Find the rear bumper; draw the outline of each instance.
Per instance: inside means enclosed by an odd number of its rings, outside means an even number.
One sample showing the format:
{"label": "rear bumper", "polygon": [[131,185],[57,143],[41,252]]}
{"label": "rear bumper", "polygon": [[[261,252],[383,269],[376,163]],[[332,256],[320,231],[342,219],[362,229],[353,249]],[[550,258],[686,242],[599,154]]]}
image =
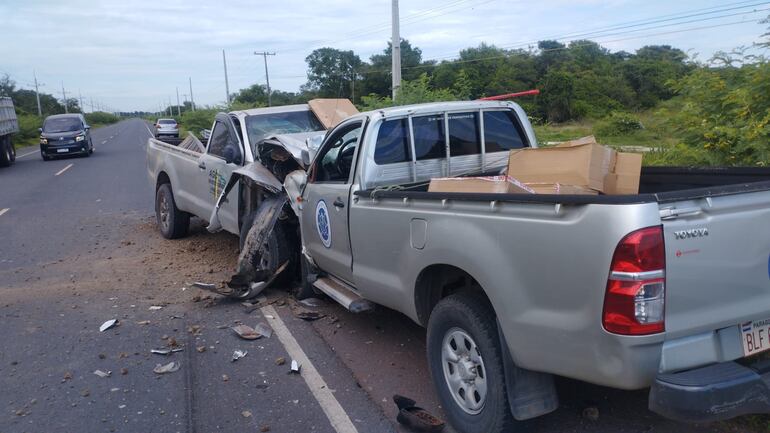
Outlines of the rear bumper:
{"label": "rear bumper", "polygon": [[679,373],[661,374],[657,376],[650,390],[649,405],[650,410],[671,419],[688,422],[709,422],[729,419],[740,415],[770,412],[770,361],[764,361],[753,365],[746,366],[733,362],[724,362]]}

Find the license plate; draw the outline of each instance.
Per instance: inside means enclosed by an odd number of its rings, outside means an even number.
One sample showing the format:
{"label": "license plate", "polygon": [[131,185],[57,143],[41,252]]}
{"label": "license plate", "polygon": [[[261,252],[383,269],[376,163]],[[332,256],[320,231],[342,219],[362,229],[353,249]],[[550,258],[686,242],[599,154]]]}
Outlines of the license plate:
{"label": "license plate", "polygon": [[741,334],[744,356],[748,356],[765,351],[770,349],[770,319],[766,319],[762,320],[752,321],[741,323]]}
{"label": "license plate", "polygon": [[65,153],[69,152],[69,149],[64,148],[62,149],[57,149],[57,152],[60,153]]}

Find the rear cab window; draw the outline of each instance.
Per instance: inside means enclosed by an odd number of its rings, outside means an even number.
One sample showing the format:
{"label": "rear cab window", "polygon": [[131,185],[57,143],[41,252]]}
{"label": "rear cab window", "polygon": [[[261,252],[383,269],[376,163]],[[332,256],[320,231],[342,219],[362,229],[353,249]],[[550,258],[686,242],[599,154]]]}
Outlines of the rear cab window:
{"label": "rear cab window", "polygon": [[[448,114],[449,150],[450,157],[482,154],[482,128],[480,119],[483,115],[483,141],[486,153],[503,152],[529,146],[523,129],[519,124],[512,110],[483,110]],[[412,130],[409,129],[409,121],[405,118],[385,120],[381,123],[377,136],[373,161],[378,165],[394,164],[413,161],[409,135],[413,133],[415,161],[446,158],[446,137],[445,118],[443,114],[436,115],[416,116],[412,118]]]}

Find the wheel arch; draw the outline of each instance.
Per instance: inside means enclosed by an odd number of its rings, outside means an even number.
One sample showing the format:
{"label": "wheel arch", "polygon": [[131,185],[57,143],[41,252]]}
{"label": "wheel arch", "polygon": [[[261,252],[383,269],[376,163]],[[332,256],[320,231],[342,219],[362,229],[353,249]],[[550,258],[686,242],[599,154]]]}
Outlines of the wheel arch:
{"label": "wheel arch", "polygon": [[162,184],[171,184],[171,181],[169,175],[164,171],[160,171],[162,172],[159,172],[156,178],[156,183],[155,187],[156,193]]}
{"label": "wheel arch", "polygon": [[440,300],[458,291],[471,291],[483,296],[493,309],[490,299],[477,279],[472,274],[457,266],[442,263],[440,264],[433,264],[423,268],[416,279],[414,291],[414,304],[418,320],[421,325],[426,326],[433,310]]}

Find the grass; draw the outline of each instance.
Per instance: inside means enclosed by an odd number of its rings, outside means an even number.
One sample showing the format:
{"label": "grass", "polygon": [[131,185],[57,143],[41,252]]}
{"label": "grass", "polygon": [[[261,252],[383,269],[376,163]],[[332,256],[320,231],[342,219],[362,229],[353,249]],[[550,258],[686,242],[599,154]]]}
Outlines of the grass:
{"label": "grass", "polygon": [[634,114],[643,125],[643,129],[623,133],[603,134],[599,132],[606,128],[605,120],[588,119],[558,124],[533,125],[539,144],[544,147],[565,141],[591,135],[595,135],[598,143],[627,151],[641,151],[636,148],[646,148],[644,160],[644,165],[677,165],[684,164],[681,152],[680,141],[676,134],[666,123],[666,119],[651,111]]}

